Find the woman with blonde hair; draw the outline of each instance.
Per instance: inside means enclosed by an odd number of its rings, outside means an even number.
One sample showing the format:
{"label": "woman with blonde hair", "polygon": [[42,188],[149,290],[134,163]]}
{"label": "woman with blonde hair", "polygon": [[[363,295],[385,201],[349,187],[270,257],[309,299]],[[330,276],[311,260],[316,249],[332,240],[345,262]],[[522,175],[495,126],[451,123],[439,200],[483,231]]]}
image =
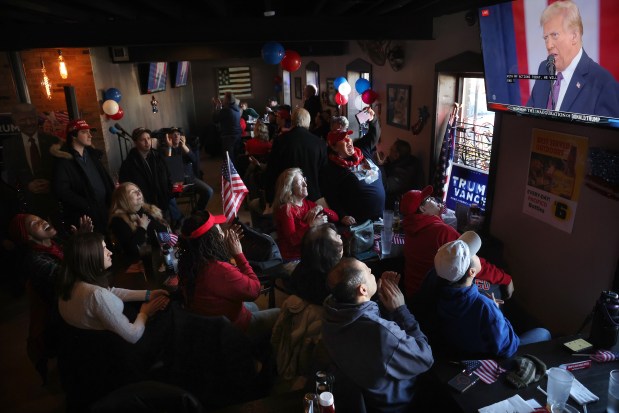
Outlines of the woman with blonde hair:
{"label": "woman with blonde hair", "polygon": [[121,255],[124,264],[129,265],[139,260],[141,247],[148,241],[154,249],[158,249],[157,232],[169,232],[169,225],[164,219],[161,210],[156,206],[145,203],[142,191],[134,183],[126,182],[119,185],[113,193],[110,211],[109,230],[116,252]]}
{"label": "woman with blonde hair", "polygon": [[301,253],[301,241],[304,235],[310,227],[328,222],[339,222],[339,216],[332,210],[321,206],[307,199],[308,192],[306,180],[300,168],[290,168],[283,171],[278,178],[276,185],[276,192],[273,204],[274,218],[277,231],[277,242],[284,261],[296,261],[300,259]]}

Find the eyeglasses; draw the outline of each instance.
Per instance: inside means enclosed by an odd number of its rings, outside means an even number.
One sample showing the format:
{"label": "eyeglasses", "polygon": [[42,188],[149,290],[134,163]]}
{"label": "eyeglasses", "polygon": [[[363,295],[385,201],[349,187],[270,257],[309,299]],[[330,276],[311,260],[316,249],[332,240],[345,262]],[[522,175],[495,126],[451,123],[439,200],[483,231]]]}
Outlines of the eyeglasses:
{"label": "eyeglasses", "polygon": [[442,203],[434,197],[430,197],[432,196],[426,198],[421,202],[420,206],[422,206],[426,205],[430,201],[438,205],[439,205]]}

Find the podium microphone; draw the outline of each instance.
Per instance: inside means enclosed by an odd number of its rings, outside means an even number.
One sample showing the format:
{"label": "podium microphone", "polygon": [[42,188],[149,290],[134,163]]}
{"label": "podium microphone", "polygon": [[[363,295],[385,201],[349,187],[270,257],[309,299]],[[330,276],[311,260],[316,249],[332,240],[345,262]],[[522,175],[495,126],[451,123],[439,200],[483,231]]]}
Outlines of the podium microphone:
{"label": "podium microphone", "polygon": [[[556,73],[555,60],[555,56],[551,54],[551,55],[548,56],[546,64],[546,67],[548,71],[549,75],[554,76]],[[115,125],[118,127],[118,124]]]}
{"label": "podium microphone", "polygon": [[129,137],[131,137],[131,134],[126,131],[119,123],[115,123],[114,126],[116,129],[120,131],[125,135]]}

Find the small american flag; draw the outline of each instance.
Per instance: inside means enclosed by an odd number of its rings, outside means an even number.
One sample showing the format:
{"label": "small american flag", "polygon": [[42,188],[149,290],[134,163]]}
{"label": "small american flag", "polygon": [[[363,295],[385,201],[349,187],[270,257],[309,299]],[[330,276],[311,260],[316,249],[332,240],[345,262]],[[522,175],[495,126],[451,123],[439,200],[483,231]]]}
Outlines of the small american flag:
{"label": "small american flag", "polygon": [[176,244],[178,240],[178,236],[176,234],[168,232],[158,232],[157,234],[157,238],[160,245],[166,244],[170,246],[170,247],[174,247]]}
{"label": "small american flag", "polygon": [[600,363],[605,362],[613,361],[619,359],[619,353],[605,350],[597,350],[596,353],[591,355],[590,358],[595,361]]}
{"label": "small american flag", "polygon": [[237,98],[245,98],[252,97],[251,74],[250,67],[245,66],[243,67],[233,67],[217,69],[218,89],[219,96],[220,98],[224,96],[226,92],[233,92]]}
{"label": "small american flag", "polygon": [[480,377],[483,382],[487,384],[490,384],[496,381],[501,373],[505,372],[506,370],[500,367],[496,361],[492,360],[466,360],[461,363],[464,365],[467,374],[473,373]]}
{"label": "small american flag", "polygon": [[222,188],[221,192],[223,203],[223,211],[228,221],[232,220],[235,216],[243,200],[247,194],[248,190],[239,175],[232,162],[230,160],[227,152],[222,167]]}

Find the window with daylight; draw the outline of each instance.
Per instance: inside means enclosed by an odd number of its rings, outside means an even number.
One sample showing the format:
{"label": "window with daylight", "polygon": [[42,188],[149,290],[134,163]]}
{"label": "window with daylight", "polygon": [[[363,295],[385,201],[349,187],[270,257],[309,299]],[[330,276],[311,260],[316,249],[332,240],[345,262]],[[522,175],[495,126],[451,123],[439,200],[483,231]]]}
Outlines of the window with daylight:
{"label": "window with daylight", "polygon": [[236,97],[240,99],[253,97],[252,94],[251,71],[249,66],[242,66],[238,67],[217,68],[218,94],[222,99],[226,92],[232,92]]}
{"label": "window with daylight", "polygon": [[305,85],[314,85],[317,90],[317,96],[320,96],[319,92],[320,90],[319,66],[315,61],[310,61],[306,66],[306,80]]}

